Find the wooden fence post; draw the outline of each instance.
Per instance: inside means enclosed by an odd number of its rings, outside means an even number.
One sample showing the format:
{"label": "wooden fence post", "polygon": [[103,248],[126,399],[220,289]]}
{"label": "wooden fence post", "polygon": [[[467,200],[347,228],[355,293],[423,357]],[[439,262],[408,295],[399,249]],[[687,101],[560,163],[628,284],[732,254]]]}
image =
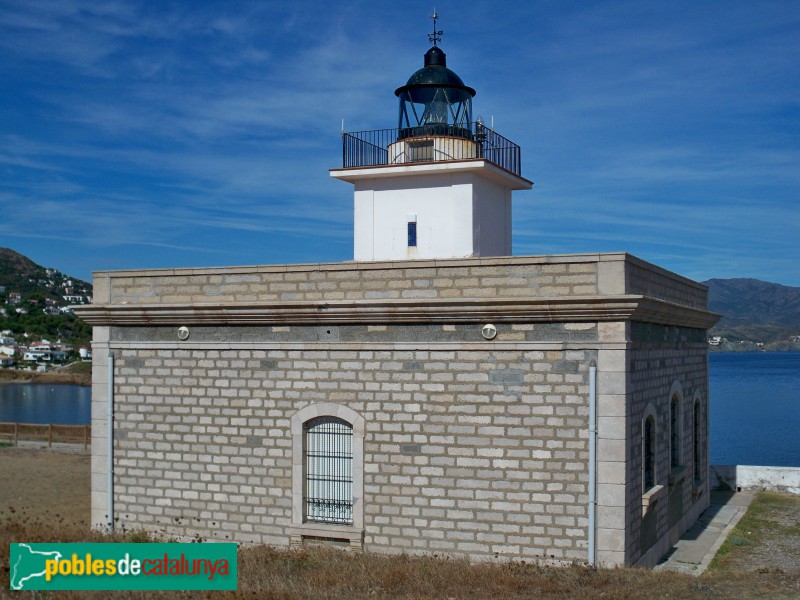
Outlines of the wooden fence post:
{"label": "wooden fence post", "polygon": [[[46,436],[48,443],[48,448],[52,448],[53,443],[81,444],[80,435],[83,439],[84,450],[89,449],[91,442],[91,424],[83,425],[35,424],[12,422],[0,422],[0,441],[7,435],[14,446],[19,446],[21,440],[29,439],[37,442],[43,440]],[[42,427],[47,427],[46,435],[42,434]]]}

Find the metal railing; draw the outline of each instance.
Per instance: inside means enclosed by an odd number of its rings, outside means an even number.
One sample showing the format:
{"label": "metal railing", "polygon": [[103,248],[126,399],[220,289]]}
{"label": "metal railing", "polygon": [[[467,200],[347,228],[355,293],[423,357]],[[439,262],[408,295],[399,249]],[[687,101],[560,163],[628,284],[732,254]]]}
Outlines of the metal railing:
{"label": "metal railing", "polygon": [[84,449],[88,448],[91,437],[91,425],[83,425],[37,424],[8,422],[0,422],[0,441],[4,440],[13,442],[17,446],[20,440],[47,441],[48,447],[52,447],[53,442],[60,443],[83,443]]}
{"label": "metal railing", "polygon": [[[443,132],[439,131],[433,126],[422,126],[411,129],[385,129],[342,133],[343,147],[343,168],[382,166],[393,164],[390,160],[389,146],[400,141],[438,137],[442,137]],[[471,153],[465,155],[462,147],[458,160],[483,158],[516,175],[521,175],[521,151],[519,146],[480,122],[472,123],[472,130],[459,128],[457,138],[475,142],[469,146]],[[435,154],[432,158],[422,162],[434,162],[454,159],[443,154]],[[414,162],[406,159],[403,164]]]}

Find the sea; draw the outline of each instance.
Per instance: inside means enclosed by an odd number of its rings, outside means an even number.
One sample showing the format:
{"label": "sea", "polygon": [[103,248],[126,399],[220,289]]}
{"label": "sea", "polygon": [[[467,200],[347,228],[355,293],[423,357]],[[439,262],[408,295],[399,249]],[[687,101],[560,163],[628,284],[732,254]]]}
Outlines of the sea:
{"label": "sea", "polygon": [[753,352],[749,353],[711,353],[709,357],[710,417],[710,439],[709,458],[712,465],[747,465],[800,467],[800,352]]}
{"label": "sea", "polygon": [[[711,353],[709,357],[710,415],[710,463],[717,465],[747,465],[800,467],[800,353]],[[23,384],[0,384],[0,422],[86,424],[90,422],[91,388],[71,385]]]}
{"label": "sea", "polygon": [[18,383],[5,383],[0,385],[0,422],[11,422],[41,424],[85,425],[91,422],[91,386]]}

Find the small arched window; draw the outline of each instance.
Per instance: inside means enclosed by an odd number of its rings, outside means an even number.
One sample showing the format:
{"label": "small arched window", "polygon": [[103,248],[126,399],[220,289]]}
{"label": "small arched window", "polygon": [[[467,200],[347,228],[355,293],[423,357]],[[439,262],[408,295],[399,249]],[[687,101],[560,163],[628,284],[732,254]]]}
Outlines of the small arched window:
{"label": "small arched window", "polygon": [[305,422],[303,426],[304,446],[304,522],[327,523],[353,525],[353,425],[340,418],[331,416],[321,416]]}

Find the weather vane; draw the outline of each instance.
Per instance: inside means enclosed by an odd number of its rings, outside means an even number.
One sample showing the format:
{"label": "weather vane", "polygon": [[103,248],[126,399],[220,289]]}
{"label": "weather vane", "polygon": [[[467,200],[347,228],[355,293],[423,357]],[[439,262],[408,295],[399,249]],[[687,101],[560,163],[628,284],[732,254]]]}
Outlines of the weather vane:
{"label": "weather vane", "polygon": [[433,45],[433,46],[437,46],[437,42],[441,41],[441,37],[444,33],[442,29],[437,31],[437,21],[439,17],[434,7],[434,12],[430,16],[433,20],[433,34],[428,34],[429,40]]}

